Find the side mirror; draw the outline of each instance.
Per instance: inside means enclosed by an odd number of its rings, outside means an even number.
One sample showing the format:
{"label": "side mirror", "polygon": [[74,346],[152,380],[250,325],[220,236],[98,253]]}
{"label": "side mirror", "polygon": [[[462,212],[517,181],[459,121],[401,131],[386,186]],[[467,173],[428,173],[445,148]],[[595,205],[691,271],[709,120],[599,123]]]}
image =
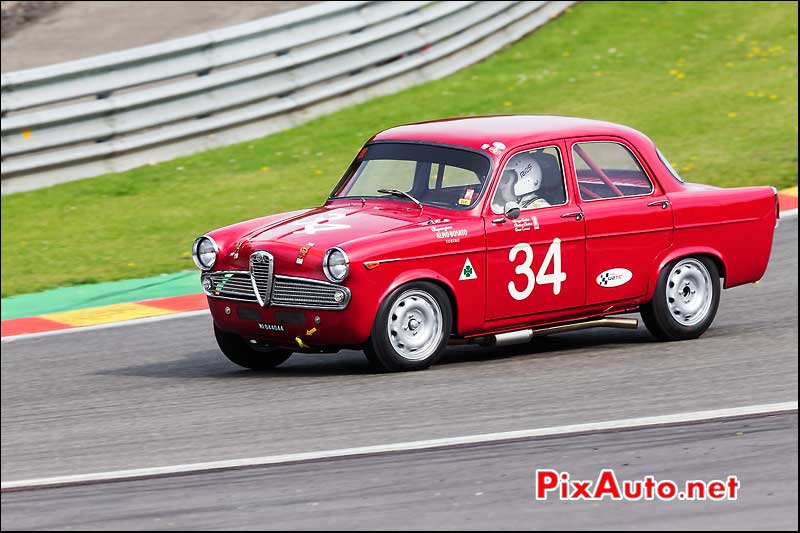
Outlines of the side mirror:
{"label": "side mirror", "polygon": [[520,215],[521,209],[518,203],[514,201],[510,201],[505,204],[504,214],[506,218],[512,220],[517,219]]}

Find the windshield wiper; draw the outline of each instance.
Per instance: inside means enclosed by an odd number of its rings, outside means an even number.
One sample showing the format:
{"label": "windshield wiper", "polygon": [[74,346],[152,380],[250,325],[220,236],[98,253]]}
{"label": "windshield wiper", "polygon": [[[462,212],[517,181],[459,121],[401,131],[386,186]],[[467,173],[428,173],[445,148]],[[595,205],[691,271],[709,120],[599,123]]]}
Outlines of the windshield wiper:
{"label": "windshield wiper", "polygon": [[422,211],[423,207],[422,203],[410,194],[406,192],[396,189],[377,189],[377,193],[389,194],[400,197],[405,197],[409,199],[415,203]]}

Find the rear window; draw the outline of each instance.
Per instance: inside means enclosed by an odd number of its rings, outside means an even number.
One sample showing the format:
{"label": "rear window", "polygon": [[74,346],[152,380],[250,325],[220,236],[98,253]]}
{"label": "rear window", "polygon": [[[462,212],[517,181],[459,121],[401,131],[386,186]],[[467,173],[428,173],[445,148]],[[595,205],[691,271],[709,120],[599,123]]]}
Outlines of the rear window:
{"label": "rear window", "polygon": [[656,149],[659,158],[668,171],[672,176],[675,179],[681,183],[686,183],[683,179],[678,173],[667,159],[660,150],[657,148]]}

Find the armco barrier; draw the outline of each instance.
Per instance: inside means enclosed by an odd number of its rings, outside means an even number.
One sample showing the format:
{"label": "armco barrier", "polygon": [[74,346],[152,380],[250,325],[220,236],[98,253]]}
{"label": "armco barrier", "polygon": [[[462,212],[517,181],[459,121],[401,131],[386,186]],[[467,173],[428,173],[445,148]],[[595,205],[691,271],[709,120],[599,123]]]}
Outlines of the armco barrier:
{"label": "armco barrier", "polygon": [[479,60],[543,24],[574,2],[456,1],[353,1],[325,2],[283,14],[203,34],[56,65],[2,75],[2,193],[6,194],[130,168],[272,133],[346,105],[449,74]]}

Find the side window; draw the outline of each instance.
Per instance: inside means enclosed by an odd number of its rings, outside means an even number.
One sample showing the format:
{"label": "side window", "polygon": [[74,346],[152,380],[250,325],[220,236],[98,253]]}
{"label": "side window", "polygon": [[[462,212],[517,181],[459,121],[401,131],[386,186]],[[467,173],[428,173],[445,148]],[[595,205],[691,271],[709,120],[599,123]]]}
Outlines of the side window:
{"label": "side window", "polygon": [[653,185],[635,157],[624,145],[613,142],[585,142],[573,144],[573,157],[581,199],[587,201],[606,198],[647,195],[653,191]]}
{"label": "side window", "polygon": [[567,199],[563,169],[559,151],[557,147],[545,147],[515,154],[507,163],[502,173],[492,201],[492,211],[497,214],[503,213],[507,202],[512,201],[517,202],[523,210],[566,204]]}

